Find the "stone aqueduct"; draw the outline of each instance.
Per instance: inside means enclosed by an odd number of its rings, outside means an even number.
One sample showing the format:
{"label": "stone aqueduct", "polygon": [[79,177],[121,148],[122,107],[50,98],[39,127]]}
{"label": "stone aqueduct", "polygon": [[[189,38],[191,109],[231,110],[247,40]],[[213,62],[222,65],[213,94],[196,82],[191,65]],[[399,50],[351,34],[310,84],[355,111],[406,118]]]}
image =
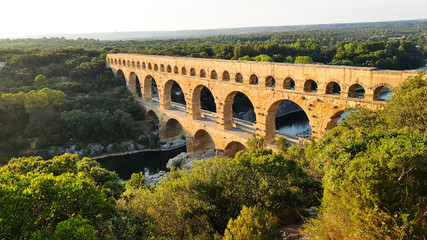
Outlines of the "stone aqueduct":
{"label": "stone aqueduct", "polygon": [[[298,104],[305,112],[312,128],[312,136],[317,139],[329,129],[335,127],[340,116],[346,108],[361,105],[371,109],[380,109],[385,102],[378,100],[383,87],[394,88],[402,82],[409,76],[417,73],[413,71],[393,71],[370,68],[340,66],[273,63],[206,59],[132,54],[107,54],[107,67],[112,69],[116,77],[123,74],[130,92],[137,97],[136,86],[139,79],[142,96],[140,100],[150,115],[154,113],[159,120],[159,134],[161,139],[169,138],[180,134],[177,125],[181,125],[187,142],[187,152],[192,153],[199,153],[213,146],[227,155],[233,155],[235,151],[244,149],[247,140],[253,132],[265,137],[268,143],[274,142],[276,134],[275,123],[275,118],[279,105],[285,100],[290,100]],[[253,104],[256,117],[256,122],[251,128],[238,127],[233,121],[232,110],[233,99],[237,92],[245,94]],[[201,110],[200,96],[202,87],[207,87],[214,97],[217,112],[210,117]],[[186,101],[186,108],[173,105],[171,99],[171,87],[174,82],[178,83],[182,90]],[[151,89],[152,78],[158,86],[159,99],[158,103],[153,101]],[[362,86],[365,92],[364,98],[355,97],[355,89],[357,85]],[[332,88],[334,84],[341,88],[340,94],[333,94]]]}

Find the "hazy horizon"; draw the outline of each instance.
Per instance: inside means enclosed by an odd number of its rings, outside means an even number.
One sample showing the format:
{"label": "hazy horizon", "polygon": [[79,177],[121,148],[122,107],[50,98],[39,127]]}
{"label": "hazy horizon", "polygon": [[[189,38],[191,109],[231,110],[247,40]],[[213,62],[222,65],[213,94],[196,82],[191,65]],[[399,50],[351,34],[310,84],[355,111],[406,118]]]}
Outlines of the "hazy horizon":
{"label": "hazy horizon", "polygon": [[47,0],[32,1],[28,0],[10,1],[1,4],[3,10],[0,19],[2,23],[0,38],[14,38],[39,35],[100,33],[121,32],[156,31],[172,31],[253,27],[306,25],[344,23],[372,22],[427,19],[427,0],[409,0],[405,1],[391,0],[379,0],[373,1],[363,0],[357,1],[339,0],[325,0],[321,1],[311,0],[290,1],[284,0],[266,0],[262,1],[246,0],[236,0],[232,1],[220,0],[213,1],[209,0],[202,1],[190,0],[175,1],[171,0],[155,1],[148,1],[128,0],[120,2],[109,0],[101,1],[97,0],[93,1],[76,0],[72,2]]}

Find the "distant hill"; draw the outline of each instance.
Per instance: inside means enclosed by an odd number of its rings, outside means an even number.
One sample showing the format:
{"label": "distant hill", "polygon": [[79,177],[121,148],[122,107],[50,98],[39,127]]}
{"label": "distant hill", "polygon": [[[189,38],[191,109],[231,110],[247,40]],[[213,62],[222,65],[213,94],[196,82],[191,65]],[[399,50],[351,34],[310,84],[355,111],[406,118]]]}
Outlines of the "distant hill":
{"label": "distant hill", "polygon": [[229,28],[215,29],[193,30],[171,31],[146,31],[124,32],[95,33],[79,34],[53,34],[49,35],[27,36],[30,38],[55,37],[64,37],[68,39],[86,38],[104,40],[131,40],[154,39],[186,38],[189,37],[203,37],[207,36],[239,34],[264,33],[292,30],[319,30],[326,29],[330,30],[345,29],[380,28],[402,28],[427,27],[427,19],[423,19],[419,20],[405,20],[399,21],[377,22],[352,23],[332,24],[307,25],[285,26],[248,27],[246,28]]}

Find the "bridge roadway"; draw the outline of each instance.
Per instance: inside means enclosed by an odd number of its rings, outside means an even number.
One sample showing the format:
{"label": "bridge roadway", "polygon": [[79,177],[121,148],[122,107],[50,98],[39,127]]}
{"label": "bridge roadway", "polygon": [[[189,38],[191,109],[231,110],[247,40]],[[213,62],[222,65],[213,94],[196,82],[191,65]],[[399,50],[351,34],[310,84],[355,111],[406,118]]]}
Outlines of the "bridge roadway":
{"label": "bridge roadway", "polygon": [[[190,58],[128,54],[107,54],[107,65],[117,77],[124,77],[129,90],[135,97],[140,99],[148,114],[160,120],[159,135],[164,139],[185,135],[189,152],[201,152],[209,148],[216,148],[232,155],[233,151],[245,148],[246,140],[254,133],[266,137],[267,143],[273,143],[277,136],[275,125],[275,119],[278,107],[284,100],[289,100],[299,105],[307,115],[312,129],[312,137],[319,138],[329,129],[333,128],[346,108],[360,105],[374,110],[382,108],[384,101],[379,100],[381,90],[385,87],[390,89],[397,86],[409,76],[416,75],[416,71],[388,71],[369,68],[339,66],[269,63]],[[233,119],[232,106],[235,94],[239,92],[248,97],[254,108],[256,121],[253,125]],[[201,109],[200,94],[205,86],[215,98],[216,114],[208,114]],[[182,88],[186,104],[184,108],[171,103],[171,90],[175,82]],[[152,83],[155,83],[158,89],[159,101],[153,103]],[[363,98],[357,97],[355,89],[363,89],[364,93]]]}

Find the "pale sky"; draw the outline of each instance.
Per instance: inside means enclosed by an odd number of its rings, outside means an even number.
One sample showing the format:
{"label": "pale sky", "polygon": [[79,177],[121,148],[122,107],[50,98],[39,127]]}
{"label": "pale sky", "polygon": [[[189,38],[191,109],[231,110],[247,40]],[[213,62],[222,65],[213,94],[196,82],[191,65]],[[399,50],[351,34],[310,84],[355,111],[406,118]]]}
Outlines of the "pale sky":
{"label": "pale sky", "polygon": [[166,0],[74,0],[70,1],[58,0],[0,0],[0,38],[13,38],[21,36],[66,33],[81,33],[131,31],[157,31],[222,28],[268,26],[363,22],[418,19],[427,19],[427,0],[292,0]]}

